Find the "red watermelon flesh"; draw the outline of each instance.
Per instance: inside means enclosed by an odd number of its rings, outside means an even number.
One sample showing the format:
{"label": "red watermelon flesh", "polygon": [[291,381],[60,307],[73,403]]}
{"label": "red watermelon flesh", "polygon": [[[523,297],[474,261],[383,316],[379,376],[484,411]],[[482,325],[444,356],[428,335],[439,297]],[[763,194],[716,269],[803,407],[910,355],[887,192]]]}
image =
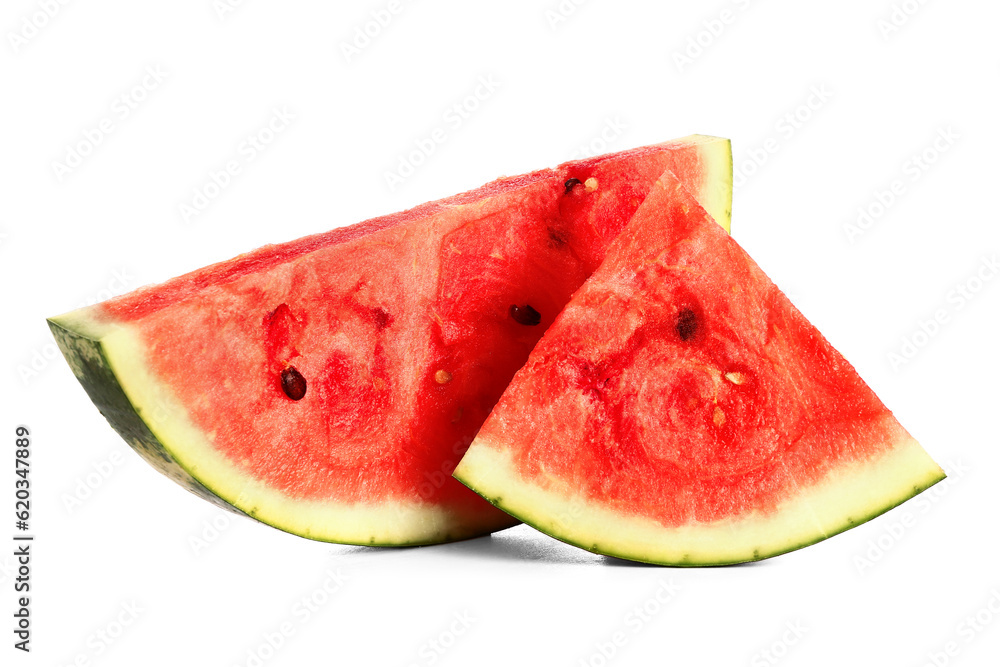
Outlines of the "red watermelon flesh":
{"label": "red watermelon flesh", "polygon": [[728,227],[728,141],[696,137],[497,181],[474,191],[332,232],[266,248],[53,320],[51,326],[74,371],[115,428],[156,467],[198,494],[282,529],[316,539],[363,544],[419,544],[463,538],[509,526],[514,521],[456,482],[450,474],[503,390],[549,324],[584,280],[641,201],[638,195],[668,166],[679,169]]}
{"label": "red watermelon flesh", "polygon": [[726,235],[668,171],[611,247],[601,266],[570,301],[512,381],[455,472],[457,478],[514,516],[562,540],[599,553],[661,564],[720,564],[760,559],[810,544],[872,518],[942,479],[944,474],[829,342],[811,325],[733,239]]}

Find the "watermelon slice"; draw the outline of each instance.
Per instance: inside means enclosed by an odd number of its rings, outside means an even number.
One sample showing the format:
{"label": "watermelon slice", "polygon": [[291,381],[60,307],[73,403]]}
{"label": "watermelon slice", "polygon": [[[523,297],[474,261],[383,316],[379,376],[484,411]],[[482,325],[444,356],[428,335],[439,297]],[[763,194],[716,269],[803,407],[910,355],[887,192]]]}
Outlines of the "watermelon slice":
{"label": "watermelon slice", "polygon": [[488,533],[516,523],[450,477],[452,471],[499,396],[549,324],[600,261],[665,167],[675,169],[727,229],[731,202],[731,158],[728,140],[696,136],[496,181],[477,190],[327,233],[265,248],[49,321],[51,330],[76,376],[113,427],[153,466],[199,496],[286,531],[314,539],[346,543],[392,545],[437,543]]}
{"label": "watermelon slice", "polygon": [[661,178],[598,269],[570,301],[512,381],[454,473],[458,479],[513,516],[561,540],[600,554],[659,564],[716,565],[761,559],[812,544],[875,517],[942,479],[944,474],[849,365],[669,172]]}

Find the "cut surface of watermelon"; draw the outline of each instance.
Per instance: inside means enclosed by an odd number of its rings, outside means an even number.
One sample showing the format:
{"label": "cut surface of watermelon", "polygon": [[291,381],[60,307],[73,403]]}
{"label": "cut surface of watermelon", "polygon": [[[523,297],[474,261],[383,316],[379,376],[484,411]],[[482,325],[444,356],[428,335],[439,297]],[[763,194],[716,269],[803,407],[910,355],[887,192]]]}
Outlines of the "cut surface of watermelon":
{"label": "cut surface of watermelon", "polygon": [[724,234],[670,172],[663,176],[608,251],[602,265],[575,294],[511,382],[453,475],[505,511],[550,535],[593,552],[645,562],[680,565],[712,565],[757,560],[805,546],[859,524],[900,503],[943,478],[943,472],[892,415],[850,365],[801,314],[733,239]]}
{"label": "cut surface of watermelon", "polygon": [[600,262],[609,244],[631,217],[663,168],[676,169],[728,230],[732,161],[727,140],[697,136],[499,180],[479,189],[400,213],[256,251],[49,321],[51,329],[77,377],[114,428],[157,469],[204,498],[284,530],[315,539],[356,544],[424,544],[465,538],[506,528],[516,522],[455,481],[450,474],[512,376],[572,294]]}

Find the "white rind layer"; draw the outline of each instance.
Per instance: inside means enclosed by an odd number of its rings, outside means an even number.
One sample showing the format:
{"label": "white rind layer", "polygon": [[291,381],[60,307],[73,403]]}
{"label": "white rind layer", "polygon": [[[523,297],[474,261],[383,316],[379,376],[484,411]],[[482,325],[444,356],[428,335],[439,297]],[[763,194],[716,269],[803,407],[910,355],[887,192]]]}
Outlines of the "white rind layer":
{"label": "white rind layer", "polygon": [[690,135],[676,141],[678,143],[697,146],[699,157],[704,167],[701,173],[715,175],[724,174],[725,178],[706,178],[692,194],[698,202],[727,232],[731,232],[731,224],[733,189],[733,160],[730,140],[706,135]]}
{"label": "white rind layer", "polygon": [[500,444],[481,436],[475,440],[453,475],[493,504],[539,530],[561,540],[599,554],[652,563],[684,566],[729,564],[763,559],[810,545],[874,518],[944,478],[944,473],[916,441],[908,436],[887,445],[879,456],[838,467],[817,484],[801,488],[773,511],[752,513],[719,521],[667,527],[647,517],[623,514],[575,493],[568,485],[554,478],[526,480],[518,474],[511,453]]}

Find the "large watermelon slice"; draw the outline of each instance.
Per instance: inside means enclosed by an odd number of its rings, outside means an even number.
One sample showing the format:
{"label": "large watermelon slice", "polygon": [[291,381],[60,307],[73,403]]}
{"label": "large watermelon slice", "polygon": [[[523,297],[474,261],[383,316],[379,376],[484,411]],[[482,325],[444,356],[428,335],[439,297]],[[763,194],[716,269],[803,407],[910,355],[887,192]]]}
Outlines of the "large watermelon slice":
{"label": "large watermelon slice", "polygon": [[507,527],[515,521],[455,481],[450,474],[501,393],[548,325],[595,267],[665,167],[676,170],[727,229],[731,202],[731,158],[728,140],[697,136],[496,181],[479,189],[407,211],[254,252],[50,321],[51,329],[78,379],[115,429],[153,466],[196,494],[284,530],[315,539],[356,544],[424,544],[464,538]]}
{"label": "large watermelon slice", "polygon": [[684,565],[726,564],[765,558],[814,543],[874,517],[942,479],[944,474],[849,365],[668,171],[609,250],[603,264],[573,297],[513,380],[454,473],[458,479],[510,514],[557,538],[598,553],[653,563]]}

